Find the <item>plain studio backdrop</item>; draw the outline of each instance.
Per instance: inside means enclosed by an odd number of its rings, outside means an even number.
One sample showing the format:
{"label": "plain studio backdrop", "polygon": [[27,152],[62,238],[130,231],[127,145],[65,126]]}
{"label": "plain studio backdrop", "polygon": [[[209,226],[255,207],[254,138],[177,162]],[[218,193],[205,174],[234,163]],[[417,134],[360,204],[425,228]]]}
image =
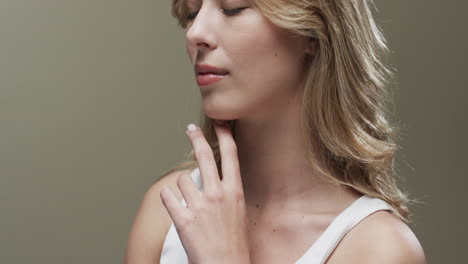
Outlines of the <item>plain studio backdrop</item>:
{"label": "plain studio backdrop", "polygon": [[[176,164],[192,148],[184,131],[187,123],[199,121],[200,96],[186,52],[184,34],[170,14],[170,1],[124,0],[0,0],[0,263],[121,263],[124,257],[128,233],[144,193],[163,171]],[[377,0],[376,20],[383,31],[392,52],[387,62],[397,69],[398,86],[393,90],[403,146],[396,159],[400,186],[425,203],[411,206],[416,224],[410,226],[420,240],[430,263],[468,263],[465,250],[467,243],[467,174],[466,170],[467,128],[467,15],[468,5],[466,1],[389,1]]]}

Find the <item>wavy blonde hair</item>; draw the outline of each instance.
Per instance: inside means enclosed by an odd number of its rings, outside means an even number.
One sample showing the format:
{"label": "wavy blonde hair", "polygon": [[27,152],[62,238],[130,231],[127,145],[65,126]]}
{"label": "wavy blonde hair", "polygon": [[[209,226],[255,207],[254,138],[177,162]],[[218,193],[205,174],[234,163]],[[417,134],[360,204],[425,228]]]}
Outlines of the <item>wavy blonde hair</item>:
{"label": "wavy blonde hair", "polygon": [[[406,223],[410,222],[411,215],[407,206],[412,200],[398,188],[395,178],[394,158],[398,146],[395,141],[397,136],[395,127],[389,124],[386,103],[391,102],[387,88],[394,75],[390,68],[384,65],[381,57],[389,51],[384,38],[372,16],[370,4],[374,5],[373,0],[251,0],[251,4],[273,23],[279,27],[311,39],[317,43],[317,51],[314,57],[310,57],[304,73],[301,119],[303,126],[303,136],[310,151],[307,158],[310,165],[321,173],[320,177],[328,182],[337,185],[346,185],[361,193],[384,200],[394,208],[398,217]],[[220,153],[212,119],[201,112],[200,125],[208,142],[212,148],[219,169],[221,165]],[[186,29],[188,12],[184,0],[172,0],[172,15],[178,19],[179,26]],[[196,157],[192,149],[185,160],[175,167],[163,173],[162,177],[178,170],[198,168]],[[229,121],[234,134],[235,120]]]}

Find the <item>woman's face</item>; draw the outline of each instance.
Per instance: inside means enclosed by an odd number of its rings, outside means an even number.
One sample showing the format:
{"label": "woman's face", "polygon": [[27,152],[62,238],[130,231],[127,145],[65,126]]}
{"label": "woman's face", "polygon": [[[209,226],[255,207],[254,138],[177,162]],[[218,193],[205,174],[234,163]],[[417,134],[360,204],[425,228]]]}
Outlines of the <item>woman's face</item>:
{"label": "woman's face", "polygon": [[[249,0],[186,0],[189,12],[193,15],[186,28],[186,48],[192,64],[208,64],[229,71],[221,80],[205,85],[198,84],[201,90],[203,108],[206,115],[214,119],[229,120],[247,117],[260,118],[270,118],[276,115],[275,111],[281,112],[298,91],[304,67],[304,58],[307,41],[303,38],[295,37],[290,33],[274,25],[250,4]],[[234,9],[246,7],[247,8],[236,12]]]}

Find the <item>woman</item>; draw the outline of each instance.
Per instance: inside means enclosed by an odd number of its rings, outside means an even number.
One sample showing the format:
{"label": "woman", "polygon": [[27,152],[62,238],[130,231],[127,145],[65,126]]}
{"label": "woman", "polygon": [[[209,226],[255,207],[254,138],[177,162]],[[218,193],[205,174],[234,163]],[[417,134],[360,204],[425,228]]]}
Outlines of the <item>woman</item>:
{"label": "woman", "polygon": [[[381,53],[388,51],[383,37],[372,18],[370,0],[172,0],[173,13],[186,33],[186,46],[202,96],[202,112],[201,129],[191,123],[186,132],[194,148],[188,161],[165,173],[147,192],[132,228],[127,249],[126,263],[274,263],[425,263],[424,250],[408,226],[410,214],[407,207],[410,198],[398,189],[394,177],[395,129],[388,123],[384,105],[387,99],[386,83],[393,75],[382,63]],[[217,126],[214,121],[225,122]]]}

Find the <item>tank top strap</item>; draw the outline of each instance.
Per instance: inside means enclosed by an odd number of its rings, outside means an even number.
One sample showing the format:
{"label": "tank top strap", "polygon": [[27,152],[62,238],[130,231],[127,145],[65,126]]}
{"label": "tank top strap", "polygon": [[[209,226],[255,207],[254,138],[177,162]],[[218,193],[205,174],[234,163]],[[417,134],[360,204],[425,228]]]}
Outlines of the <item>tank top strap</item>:
{"label": "tank top strap", "polygon": [[363,195],[355,201],[341,213],[337,216],[319,238],[312,246],[295,264],[308,264],[313,263],[322,264],[326,261],[343,237],[357,224],[365,218],[376,211],[385,210],[394,211],[393,207],[383,200]]}
{"label": "tank top strap", "polygon": [[[178,235],[177,230],[175,227],[174,223],[172,223],[166,236],[161,253],[160,264],[188,264],[189,262],[188,257]],[[200,191],[203,185],[199,169],[198,167],[191,172],[191,177],[194,182]],[[181,203],[184,207],[188,207],[184,199],[182,199]]]}
{"label": "tank top strap", "polygon": [[191,175],[192,179],[196,184],[198,189],[201,190],[203,186],[202,178],[201,177],[199,167],[198,167],[193,170],[192,169]]}
{"label": "tank top strap", "polygon": [[[199,169],[199,167],[198,167],[194,169],[193,169],[191,173],[191,177],[194,182],[199,190],[202,190],[203,186],[203,184]],[[185,200],[183,198],[181,202],[186,208],[187,205]]]}

